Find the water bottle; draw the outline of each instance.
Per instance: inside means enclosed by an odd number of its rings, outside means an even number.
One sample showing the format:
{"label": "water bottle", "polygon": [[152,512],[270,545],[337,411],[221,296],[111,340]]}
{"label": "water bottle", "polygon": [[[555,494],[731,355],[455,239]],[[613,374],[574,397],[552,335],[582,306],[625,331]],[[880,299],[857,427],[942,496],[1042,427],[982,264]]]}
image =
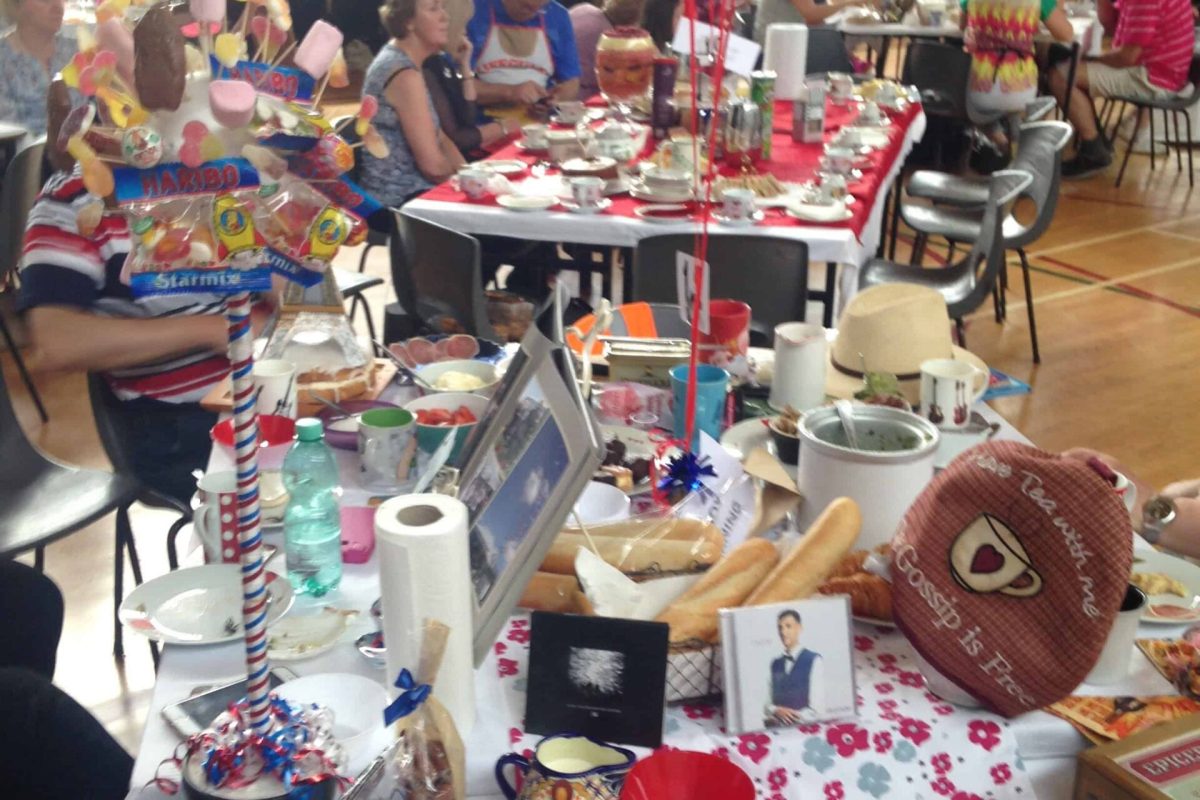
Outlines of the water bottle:
{"label": "water bottle", "polygon": [[324,439],[322,422],[314,418],[303,418],[296,422],[297,439],[283,461],[282,480],[290,495],[284,516],[285,549],[288,578],[295,592],[320,597],[339,585],[342,573],[342,560],[339,499],[341,490],[336,459]]}

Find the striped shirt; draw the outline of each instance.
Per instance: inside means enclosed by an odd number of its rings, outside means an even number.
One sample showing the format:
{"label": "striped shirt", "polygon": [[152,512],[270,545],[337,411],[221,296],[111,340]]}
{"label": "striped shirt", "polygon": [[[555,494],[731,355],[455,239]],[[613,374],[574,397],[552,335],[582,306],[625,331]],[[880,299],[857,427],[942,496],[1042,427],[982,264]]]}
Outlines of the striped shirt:
{"label": "striped shirt", "polygon": [[[64,306],[110,317],[151,318],[223,313],[223,297],[213,294],[194,294],[135,298],[120,276],[131,245],[130,232],[124,214],[109,210],[91,237],[80,234],[76,216],[81,208],[95,201],[84,188],[77,169],[76,174],[58,173],[47,182],[29,215],[20,267],[21,285],[19,304],[22,311],[40,306]],[[170,403],[196,403],[228,374],[228,359],[204,350],[132,368],[117,370],[105,375],[116,394],[122,399],[149,398]]]}
{"label": "striped shirt", "polygon": [[1176,93],[1187,85],[1195,38],[1192,8],[1189,0],[1120,0],[1117,7],[1118,19],[1112,46],[1118,49],[1127,44],[1142,47],[1138,64],[1146,68],[1149,81],[1156,87]]}

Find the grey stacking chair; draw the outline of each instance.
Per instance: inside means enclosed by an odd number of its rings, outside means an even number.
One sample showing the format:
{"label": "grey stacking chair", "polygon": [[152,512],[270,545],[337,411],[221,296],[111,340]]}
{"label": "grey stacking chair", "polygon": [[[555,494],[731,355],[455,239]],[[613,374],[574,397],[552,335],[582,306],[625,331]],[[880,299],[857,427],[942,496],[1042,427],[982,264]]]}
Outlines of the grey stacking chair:
{"label": "grey stacking chair", "polygon": [[405,311],[435,328],[439,327],[434,321],[441,317],[453,320],[465,333],[498,342],[498,336],[488,319],[486,299],[483,290],[480,243],[476,238],[435,223],[405,215],[400,210],[393,210],[396,234],[390,246],[393,284],[400,304]]}
{"label": "grey stacking chair", "polygon": [[[1073,129],[1067,122],[1049,120],[1024,124],[1020,130],[1017,153],[1010,168],[1030,173],[1032,181],[1020,195],[1034,204],[1034,218],[1026,225],[1010,213],[1002,219],[1001,251],[1016,250],[1021,262],[1034,363],[1040,363],[1040,358],[1028,259],[1025,249],[1043,235],[1053,221],[1060,190],[1062,152],[1072,137]],[[983,222],[980,208],[988,202],[987,193],[980,197],[980,189],[988,190],[988,184],[969,181],[958,183],[945,181],[946,197],[953,199],[952,206],[937,205],[943,199],[936,196],[934,206],[904,202],[901,211],[902,220],[916,231],[918,238],[914,250],[918,259],[929,236],[940,236],[953,243],[975,241],[981,234]],[[1007,280],[1002,272],[998,295],[998,319],[1004,316],[1004,287]]]}
{"label": "grey stacking chair", "polygon": [[[767,236],[747,235],[714,235],[709,238],[707,260],[710,265],[710,295],[714,298],[731,298],[746,302],[752,309],[752,330],[767,347],[773,342],[774,327],[780,323],[805,320],[808,298],[808,246],[804,242]],[[632,268],[632,300],[656,303],[678,303],[676,283],[676,252],[692,253],[696,237],[689,233],[660,235],[643,238],[637,243]],[[833,289],[832,285],[827,288],[826,309],[832,311]]]}
{"label": "grey stacking chair", "polygon": [[[42,186],[42,169],[45,141],[44,137],[17,153],[5,171],[3,186],[0,190],[0,255],[4,260],[0,267],[0,292],[15,287],[17,269],[21,254],[27,216]],[[40,395],[4,318],[0,313],[0,335],[13,358],[43,422],[48,421],[48,415]]]}
{"label": "grey stacking chair", "polygon": [[1002,224],[1009,214],[1013,203],[1034,181],[1033,176],[1022,170],[1005,170],[994,173],[989,179],[988,198],[971,248],[958,263],[940,268],[926,269],[881,258],[872,259],[859,271],[859,289],[885,283],[914,283],[937,289],[945,299],[949,316],[955,319],[960,346],[966,346],[962,317],[979,307],[993,290],[1005,263],[1005,252],[1002,235]]}

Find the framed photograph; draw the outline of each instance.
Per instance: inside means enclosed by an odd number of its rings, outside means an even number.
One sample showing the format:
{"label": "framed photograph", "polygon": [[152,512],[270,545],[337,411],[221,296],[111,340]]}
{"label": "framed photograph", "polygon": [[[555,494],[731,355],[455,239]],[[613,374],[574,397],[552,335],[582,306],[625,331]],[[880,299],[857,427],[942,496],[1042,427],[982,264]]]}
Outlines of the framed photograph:
{"label": "framed photograph", "polygon": [[855,715],[856,711],[849,598],[843,594],[764,606],[720,610],[721,642],[724,671],[726,725],[732,733],[742,733]]}
{"label": "framed photograph", "polygon": [[669,627],[664,623],[534,612],[532,616],[528,682],[539,690],[527,692],[525,730],[530,733],[549,734],[571,731],[604,741],[648,747],[660,746],[662,738]]}
{"label": "framed photograph", "polygon": [[578,388],[573,357],[563,344],[560,307],[552,303],[527,333],[489,405],[455,465],[460,469],[458,498],[466,504],[470,517],[469,538],[471,581],[475,596],[474,651],[477,667],[489,651],[500,628],[517,603],[524,588],[554,541],[578,496],[603,458],[604,446],[598,424]]}

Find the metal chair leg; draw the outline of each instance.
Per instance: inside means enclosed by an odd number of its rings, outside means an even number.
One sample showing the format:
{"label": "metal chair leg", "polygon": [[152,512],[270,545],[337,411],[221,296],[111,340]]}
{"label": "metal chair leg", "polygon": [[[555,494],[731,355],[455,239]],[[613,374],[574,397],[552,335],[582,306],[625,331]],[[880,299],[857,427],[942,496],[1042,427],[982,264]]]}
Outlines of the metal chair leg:
{"label": "metal chair leg", "polygon": [[5,320],[0,315],[0,334],[4,338],[6,346],[12,355],[20,375],[28,390],[43,423],[48,422],[48,414],[31,376],[17,347]]}
{"label": "metal chair leg", "polygon": [[140,585],[143,581],[140,559],[137,552],[135,540],[129,520],[129,505],[118,510],[118,520],[124,519],[124,541],[128,554],[131,571],[135,582],[135,586]]}
{"label": "metal chair leg", "polygon": [[[1154,114],[1154,109],[1150,107],[1147,111],[1149,118],[1150,144],[1150,159],[1151,171],[1156,170],[1156,138]],[[1130,150],[1133,145],[1133,140],[1130,141]]]}
{"label": "metal chair leg", "polygon": [[169,568],[172,572],[179,568],[179,560],[177,546],[177,538],[182,529],[191,520],[186,516],[181,516],[169,529],[167,540],[167,552]]}
{"label": "metal chair leg", "polygon": [[1190,113],[1185,111],[1183,114],[1186,128],[1188,168],[1189,188],[1194,188],[1194,180],[1192,144],[1192,130]]}
{"label": "metal chair leg", "polygon": [[954,321],[956,328],[956,333],[958,340],[959,346],[967,350],[967,347],[965,337],[965,326],[961,317],[956,317]]}
{"label": "metal chair leg", "polygon": [[1135,113],[1137,114],[1133,133],[1127,148],[1114,187],[1119,188],[1122,182],[1129,159],[1132,152],[1133,143],[1140,132],[1142,123],[1142,109],[1138,107]]}
{"label": "metal chair leg", "polygon": [[923,233],[918,233],[914,240],[912,251],[910,255],[910,265],[915,266],[921,266],[924,259],[924,254],[928,236]]}
{"label": "metal chair leg", "polygon": [[351,301],[351,307],[348,317],[353,324],[360,304],[363,310],[369,335],[372,341],[376,340],[376,331],[372,315],[365,299],[361,293],[352,296]]}
{"label": "metal chair leg", "polygon": [[832,328],[834,324],[834,315],[837,292],[837,263],[827,261],[825,279],[825,298],[823,308],[823,317],[822,321],[825,328]]}
{"label": "metal chair leg", "polygon": [[993,292],[992,292],[994,308],[994,317],[996,323],[1002,323],[1002,315],[1000,303],[1000,287],[999,282],[996,282],[993,287]]}
{"label": "metal chair leg", "polygon": [[1171,118],[1173,130],[1174,146],[1177,164],[1177,172],[1182,172],[1182,153],[1180,148],[1181,142],[1179,134],[1179,128],[1178,111],[1172,111]]}
{"label": "metal chair leg", "polygon": [[1033,299],[1031,287],[1031,272],[1027,256],[1023,248],[1016,248],[1021,262],[1024,283],[1026,304],[1030,331],[1033,360],[1034,364],[1040,364],[1040,353],[1037,334]]}
{"label": "metal chair leg", "polygon": [[44,573],[45,559],[45,550],[44,546],[39,546],[35,548],[34,561],[34,568],[40,573]]}
{"label": "metal chair leg", "polygon": [[128,517],[122,514],[122,509],[119,509],[117,515],[115,540],[114,565],[114,598],[113,611],[114,633],[113,656],[120,660],[124,660],[124,652],[121,622],[119,616],[119,608],[123,598],[124,568],[125,540],[124,526],[128,521]]}

